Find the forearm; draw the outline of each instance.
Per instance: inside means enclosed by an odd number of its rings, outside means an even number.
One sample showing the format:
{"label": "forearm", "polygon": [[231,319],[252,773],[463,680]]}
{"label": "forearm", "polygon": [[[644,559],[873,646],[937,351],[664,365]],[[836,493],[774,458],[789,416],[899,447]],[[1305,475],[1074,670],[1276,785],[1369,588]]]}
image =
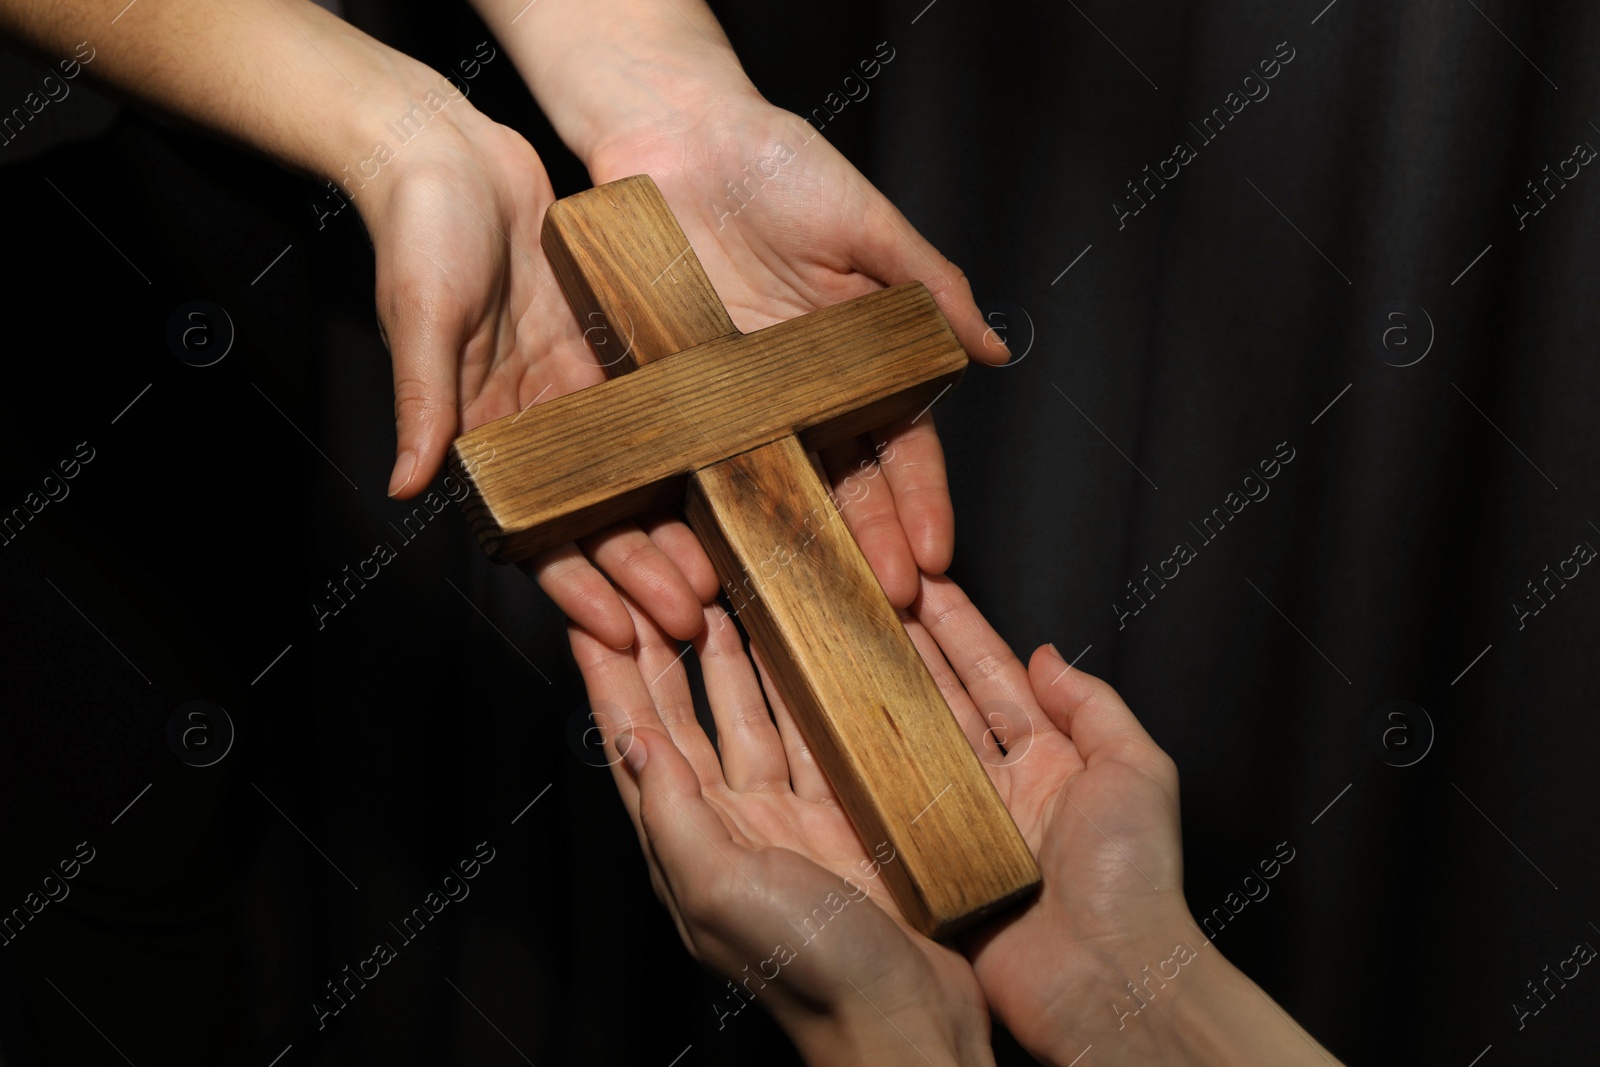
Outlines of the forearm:
{"label": "forearm", "polygon": [[382,126],[404,112],[406,102],[448,85],[442,77],[357,30],[307,0],[237,0],[207,4],[145,2],[129,5],[123,0],[0,0],[0,29],[49,56],[71,56],[82,41],[93,58],[84,68],[94,77],[154,107],[210,129],[261,152],[289,167],[331,178],[370,155]]}
{"label": "forearm", "polygon": [[668,134],[681,131],[718,100],[758,97],[718,22],[701,0],[526,0],[473,0],[473,4],[500,40],[564,142],[587,164],[606,141],[646,127]]}
{"label": "forearm", "polygon": [[1179,935],[1183,944],[1146,966],[1127,966],[1107,974],[1102,981],[1104,1005],[1093,1003],[1089,1018],[1100,1020],[1087,1028],[1078,1023],[1070,1034],[1040,1027],[1044,1039],[1030,1043],[1029,1051],[1051,1067],[1067,1067],[1092,1043],[1095,1063],[1103,1066],[1161,1064],[1183,1067],[1337,1067],[1338,1061],[1203,937]]}
{"label": "forearm", "polygon": [[951,1013],[915,1010],[883,1014],[863,999],[856,1010],[836,1010],[804,1019],[780,1016],[779,1022],[792,1039],[805,1062],[816,1067],[928,1067],[992,1067],[994,1060],[987,1027],[963,1026]]}

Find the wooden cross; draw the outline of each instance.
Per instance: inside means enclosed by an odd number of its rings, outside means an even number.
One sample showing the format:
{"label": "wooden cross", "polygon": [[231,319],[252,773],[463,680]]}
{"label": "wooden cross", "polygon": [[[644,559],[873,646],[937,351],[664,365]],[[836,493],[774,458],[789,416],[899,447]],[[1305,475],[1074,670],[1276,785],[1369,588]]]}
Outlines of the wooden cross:
{"label": "wooden cross", "polygon": [[752,640],[864,843],[892,845],[895,859],[881,869],[907,920],[930,936],[946,936],[1028,893],[1040,880],[1034,860],[806,454],[926,410],[962,373],[968,359],[925,287],[912,281],[745,335],[736,329],[652,179],[641,174],[557,201],[547,212],[540,240],[571,305],[615,378],[471,430],[454,443],[451,463],[471,484],[467,515],[489,555],[502,562],[521,560],[657,506],[681,503]]}

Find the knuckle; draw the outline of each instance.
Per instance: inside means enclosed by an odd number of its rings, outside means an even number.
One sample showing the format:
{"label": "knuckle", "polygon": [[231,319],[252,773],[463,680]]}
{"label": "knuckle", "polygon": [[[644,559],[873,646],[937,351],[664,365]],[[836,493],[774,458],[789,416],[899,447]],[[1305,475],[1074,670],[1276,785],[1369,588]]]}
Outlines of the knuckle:
{"label": "knuckle", "polygon": [[732,901],[726,878],[717,873],[703,878],[694,878],[677,888],[676,898],[685,920],[692,929],[702,929],[715,926],[726,914]]}
{"label": "knuckle", "polygon": [[442,287],[437,280],[411,271],[405,271],[379,288],[377,298],[380,317],[398,323],[428,323],[437,319],[444,303]]}
{"label": "knuckle", "polygon": [[593,570],[587,559],[579,553],[546,552],[535,559],[535,565],[541,584],[547,581],[557,586],[565,587],[578,582],[579,587],[573,591],[598,594],[599,590],[586,580],[585,576]]}
{"label": "knuckle", "polygon": [[731,717],[731,725],[743,730],[748,730],[761,727],[772,722],[765,704],[755,701],[750,701],[736,706]]}
{"label": "knuckle", "polygon": [[1104,750],[1107,756],[1116,762],[1135,767],[1149,767],[1151,763],[1150,754],[1145,744],[1134,736],[1123,734],[1108,742]]}
{"label": "knuckle", "polygon": [[616,564],[619,569],[634,570],[654,570],[660,552],[648,537],[642,535],[636,540],[628,538],[621,547],[616,558]]}
{"label": "knuckle", "polygon": [[[691,701],[670,699],[658,701],[657,707],[660,717],[663,723],[669,726],[675,726],[681,724],[687,724],[695,721],[695,714],[694,707]],[[673,666],[669,664],[668,671],[673,671]]]}
{"label": "knuckle", "polygon": [[891,511],[873,509],[865,514],[859,514],[854,525],[854,532],[859,539],[881,534],[887,536],[901,530],[898,513]]}
{"label": "knuckle", "polygon": [[1178,792],[1180,773],[1177,764],[1165,751],[1159,748],[1154,748],[1153,760],[1157,776],[1170,787],[1174,793]]}
{"label": "knuckle", "polygon": [[934,277],[927,283],[929,290],[937,294],[949,291],[970,296],[972,289],[968,276],[959,266],[940,256],[938,258],[940,265],[935,271]]}
{"label": "knuckle", "polygon": [[439,406],[427,383],[419,378],[408,375],[397,377],[395,384],[395,415],[398,421],[430,423]]}
{"label": "knuckle", "polygon": [[988,653],[979,657],[971,666],[971,673],[979,679],[988,680],[1001,674],[1007,665],[1005,659],[996,653]]}
{"label": "knuckle", "polygon": [[894,489],[897,503],[921,502],[930,497],[935,504],[947,503],[951,497],[947,479],[943,476],[931,471],[922,471],[915,475],[903,474],[904,481]]}
{"label": "knuckle", "polygon": [[930,605],[935,623],[941,625],[946,623],[960,614],[963,606],[959,601],[951,600],[943,600],[935,604]]}

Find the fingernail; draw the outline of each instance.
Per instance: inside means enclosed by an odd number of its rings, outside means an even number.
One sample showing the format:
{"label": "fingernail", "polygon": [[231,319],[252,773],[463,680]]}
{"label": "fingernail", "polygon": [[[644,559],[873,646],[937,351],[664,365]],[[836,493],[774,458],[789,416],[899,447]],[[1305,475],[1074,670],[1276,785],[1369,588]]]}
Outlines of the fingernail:
{"label": "fingernail", "polygon": [[388,496],[393,497],[405,488],[411,479],[416,465],[415,453],[407,449],[398,456],[390,481],[388,491]]}
{"label": "fingernail", "polygon": [[1053,655],[1059,660],[1065,662],[1064,658],[1056,646],[1052,643],[1047,643],[1046,647],[1048,647]]}
{"label": "fingernail", "polygon": [[617,739],[617,746],[629,768],[637,776],[647,761],[647,752],[645,747],[642,743],[638,743],[633,731],[629,730],[619,735]]}
{"label": "fingernail", "polygon": [[994,328],[986,329],[983,340],[984,346],[988,351],[1000,353],[1004,358],[1001,365],[1011,360],[1012,354],[1008,344],[998,336]]}

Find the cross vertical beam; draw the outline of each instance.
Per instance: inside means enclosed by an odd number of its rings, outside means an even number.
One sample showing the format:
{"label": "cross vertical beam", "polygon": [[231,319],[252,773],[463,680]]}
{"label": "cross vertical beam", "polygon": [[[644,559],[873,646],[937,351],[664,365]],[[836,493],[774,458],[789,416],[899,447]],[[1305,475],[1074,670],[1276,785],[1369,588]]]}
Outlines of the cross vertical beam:
{"label": "cross vertical beam", "polygon": [[[559,201],[548,211],[540,239],[564,290],[609,374],[624,376],[462,435],[454,457],[500,456],[495,470],[468,468],[473,525],[492,552],[509,560],[590,531],[636,508],[687,492],[686,514],[777,687],[869,851],[886,840],[896,857],[881,868],[898,905],[913,925],[934,937],[948,936],[1032,891],[1040,877],[1032,856],[805,452],[918,411],[959,376],[966,357],[924,288],[913,282],[743,336],[736,329],[654,182],[637,175]],[[668,455],[641,456],[648,429],[604,426],[609,413],[640,421],[659,411]],[[706,394],[727,398],[693,419],[682,410]],[[609,435],[626,454],[594,455]]]}

